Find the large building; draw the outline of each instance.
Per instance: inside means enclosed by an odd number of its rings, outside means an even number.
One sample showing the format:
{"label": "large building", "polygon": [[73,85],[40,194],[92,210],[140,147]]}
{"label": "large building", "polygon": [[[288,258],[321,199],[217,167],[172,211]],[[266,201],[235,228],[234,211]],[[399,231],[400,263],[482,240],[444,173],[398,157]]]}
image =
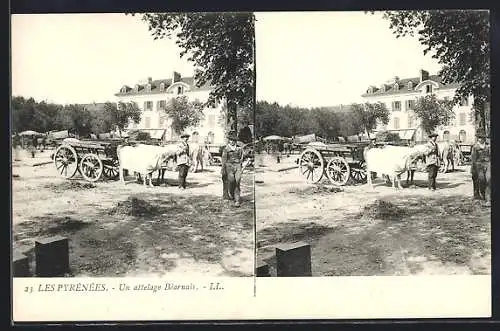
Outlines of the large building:
{"label": "large building", "polygon": [[[118,102],[135,102],[142,111],[141,121],[138,124],[130,123],[128,129],[138,129],[149,132],[152,136],[166,140],[176,140],[179,134],[172,130],[171,121],[163,110],[171,99],[182,96],[186,96],[191,101],[197,100],[201,102],[207,102],[211,87],[207,85],[197,87],[193,77],[182,77],[179,73],[174,71],[171,78],[160,79],[154,80],[150,77],[143,81],[139,81],[134,86],[123,85],[118,93],[114,94]],[[208,141],[212,143],[220,143],[224,141],[224,127],[220,120],[221,112],[221,104],[217,104],[204,109],[204,118],[198,126],[189,128],[186,131],[191,134],[195,132],[199,133],[199,139]]]}
{"label": "large building", "polygon": [[[417,98],[431,94],[435,94],[438,99],[447,99],[451,100],[454,96],[459,84],[444,84],[439,76],[435,75],[430,75],[426,70],[420,70],[419,77],[401,79],[397,77],[377,87],[371,85],[368,89],[362,96],[365,101],[371,103],[381,102],[385,103],[390,112],[390,122],[386,125],[379,125],[375,131],[390,131],[398,133],[402,139],[414,140],[419,141],[426,140],[426,133],[420,128],[419,121],[413,111]],[[472,104],[473,98],[470,97],[463,100],[453,108],[455,116],[450,125],[437,128],[438,140],[456,140],[467,143],[474,142],[475,136],[475,130],[472,113]]]}

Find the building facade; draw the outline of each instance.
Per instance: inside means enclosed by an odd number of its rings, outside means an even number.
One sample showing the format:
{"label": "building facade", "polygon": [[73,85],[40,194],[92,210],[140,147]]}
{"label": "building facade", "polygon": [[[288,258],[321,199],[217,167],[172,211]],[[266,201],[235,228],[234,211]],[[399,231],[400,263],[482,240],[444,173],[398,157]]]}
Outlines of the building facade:
{"label": "building facade", "polygon": [[[419,77],[400,79],[397,77],[377,87],[371,85],[366,92],[362,96],[365,102],[374,103],[380,102],[385,103],[390,112],[390,119],[388,125],[378,125],[375,131],[388,131],[397,132],[402,139],[418,141],[422,141],[427,139],[426,133],[421,129],[418,119],[413,111],[418,98],[431,94],[435,94],[438,99],[451,100],[454,96],[459,84],[444,84],[438,75],[430,75],[426,70],[420,70]],[[454,106],[453,111],[455,115],[454,119],[446,126],[440,126],[436,130],[439,135],[438,140],[456,140],[465,143],[473,143],[475,140],[475,131],[474,120],[472,114],[472,106],[473,98],[469,97],[462,100],[458,105]]]}
{"label": "building facade", "polygon": [[[197,87],[193,77],[183,77],[178,73],[174,71],[171,78],[154,80],[150,77],[146,80],[137,82],[133,87],[127,85],[123,85],[118,93],[114,94],[117,102],[135,102],[142,111],[141,121],[137,124],[131,122],[127,129],[137,129],[145,131],[158,132],[162,132],[163,140],[178,140],[178,133],[174,132],[171,121],[163,110],[171,99],[182,96],[187,97],[189,101],[199,101],[204,103],[208,100],[209,94],[212,88],[208,85]],[[185,129],[188,134],[198,133],[199,139],[213,143],[224,143],[224,126],[220,119],[221,118],[222,104],[217,104],[203,109],[204,117],[199,125]]]}

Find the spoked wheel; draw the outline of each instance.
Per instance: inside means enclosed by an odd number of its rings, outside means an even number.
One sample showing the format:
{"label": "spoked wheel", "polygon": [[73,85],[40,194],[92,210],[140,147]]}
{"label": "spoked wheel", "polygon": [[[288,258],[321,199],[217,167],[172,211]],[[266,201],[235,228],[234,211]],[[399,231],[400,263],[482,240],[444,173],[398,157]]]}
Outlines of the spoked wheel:
{"label": "spoked wheel", "polygon": [[350,166],[344,158],[338,157],[333,157],[328,163],[326,169],[326,173],[331,183],[335,185],[342,186],[346,184],[349,179],[350,173]]}
{"label": "spoked wheel", "polygon": [[317,183],[322,179],[324,171],[324,160],[321,154],[317,150],[313,149],[306,149],[301,155],[299,159],[299,171],[300,175],[305,177],[308,183]]}
{"label": "spoked wheel", "polygon": [[103,166],[102,162],[98,156],[94,154],[90,153],[90,154],[85,154],[80,163],[80,171],[82,175],[87,181],[94,182],[100,179],[103,172]]}
{"label": "spoked wheel", "polygon": [[119,174],[119,161],[116,159],[108,163],[103,164],[103,172],[104,176],[108,179],[114,179],[118,178]]}
{"label": "spoked wheel", "polygon": [[68,145],[60,145],[56,150],[54,154],[54,163],[59,174],[68,179],[73,177],[78,169],[78,163],[77,154],[74,148]]}
{"label": "spoked wheel", "polygon": [[364,183],[367,179],[366,167],[366,163],[364,161],[360,161],[357,167],[351,167],[351,176],[356,182],[360,183]]}

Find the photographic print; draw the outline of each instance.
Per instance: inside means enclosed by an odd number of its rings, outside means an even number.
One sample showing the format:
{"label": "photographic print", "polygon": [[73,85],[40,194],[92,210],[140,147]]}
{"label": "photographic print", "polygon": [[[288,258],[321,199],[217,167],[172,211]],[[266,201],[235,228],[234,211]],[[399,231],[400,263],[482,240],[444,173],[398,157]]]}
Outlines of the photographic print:
{"label": "photographic print", "polygon": [[258,13],[256,26],[257,60],[256,149],[256,215],[258,276],[299,277],[366,276],[491,275],[489,182],[490,178],[489,103],[490,99],[489,42],[489,11],[456,11],[429,11]]}
{"label": "photographic print", "polygon": [[254,44],[253,15],[249,13],[181,13],[117,14],[68,14],[12,15],[12,236],[14,277],[160,277],[169,276],[252,277],[254,272],[253,157]]}

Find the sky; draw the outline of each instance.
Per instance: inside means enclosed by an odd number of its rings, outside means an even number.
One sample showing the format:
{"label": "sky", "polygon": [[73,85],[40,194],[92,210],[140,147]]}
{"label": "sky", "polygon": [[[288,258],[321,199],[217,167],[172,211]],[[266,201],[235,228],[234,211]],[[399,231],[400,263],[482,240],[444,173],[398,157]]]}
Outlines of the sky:
{"label": "sky", "polygon": [[396,76],[403,78],[418,77],[420,68],[436,75],[441,67],[430,55],[423,56],[423,47],[415,36],[397,39],[389,28],[389,22],[383,19],[380,12],[373,15],[362,12],[283,12],[281,13],[256,13],[256,61],[257,99],[266,101],[305,107],[331,106],[363,101],[360,96],[366,91],[369,85],[380,85]]}
{"label": "sky", "polygon": [[11,15],[11,50],[12,96],[32,97],[38,101],[44,100],[61,104],[115,101],[115,95],[125,83],[131,87],[140,80],[145,80],[148,76],[154,79],[171,78],[173,69],[185,76],[192,76],[194,72],[192,64],[178,57],[180,51],[176,46],[174,40],[163,39],[155,41],[148,30],[146,22],[141,21],[139,16],[128,16],[122,14],[29,14],[27,15]]}
{"label": "sky", "polygon": [[[382,19],[380,14],[372,15],[361,12],[283,12],[279,13],[256,13],[256,43],[257,99],[306,107],[329,106],[361,101],[360,96],[370,84],[379,85],[397,75],[401,78],[416,77],[420,68],[434,74],[441,68],[430,55],[424,56],[422,47],[416,38],[396,39],[389,28],[388,22]],[[155,41],[139,16],[132,17],[121,14],[30,14],[11,16],[12,95],[17,96],[33,97],[38,101],[44,100],[63,104],[114,101],[114,96],[125,83],[130,86],[149,77],[156,79],[171,77],[173,69],[185,76],[193,76],[193,65],[179,56],[180,51],[173,40],[163,39]]]}

